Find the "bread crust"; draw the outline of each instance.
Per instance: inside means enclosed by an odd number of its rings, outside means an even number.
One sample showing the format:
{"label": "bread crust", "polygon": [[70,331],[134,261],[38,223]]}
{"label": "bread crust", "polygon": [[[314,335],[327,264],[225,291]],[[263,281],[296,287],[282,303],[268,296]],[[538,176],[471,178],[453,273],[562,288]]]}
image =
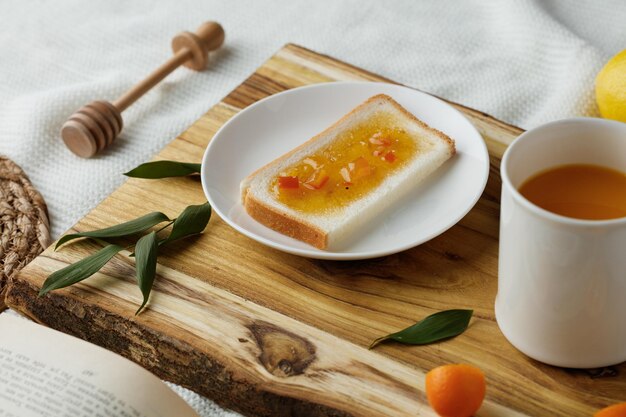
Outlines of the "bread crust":
{"label": "bread crust", "polygon": [[264,225],[281,233],[307,243],[319,249],[326,249],[328,245],[328,234],[323,230],[300,219],[296,219],[285,212],[279,211],[275,208],[255,198],[249,191],[250,184],[254,177],[270,167],[280,163],[302,149],[307,147],[322,137],[324,137],[331,131],[364,108],[370,106],[373,102],[384,101],[391,105],[397,110],[423,129],[433,133],[441,139],[448,145],[451,157],[457,152],[454,141],[442,132],[429,126],[417,118],[389,96],[385,94],[379,94],[369,98],[321,132],[288,152],[256,170],[242,181],[241,198],[245,209],[250,216]]}
{"label": "bread crust", "polygon": [[456,153],[456,149],[455,142],[448,136],[444,133],[428,125],[419,119],[414,115],[408,111],[398,103],[389,96],[385,94],[379,94],[368,99],[368,101],[377,98],[386,101],[407,117],[424,129],[433,132],[437,136],[446,142],[446,143],[450,148],[451,156]]}
{"label": "bread crust", "polygon": [[279,212],[274,208],[256,199],[246,190],[244,197],[244,206],[248,214],[257,221],[266,226],[283,234],[294,238],[309,244],[320,249],[325,249],[327,246],[327,233],[315,226],[294,218],[287,213]]}

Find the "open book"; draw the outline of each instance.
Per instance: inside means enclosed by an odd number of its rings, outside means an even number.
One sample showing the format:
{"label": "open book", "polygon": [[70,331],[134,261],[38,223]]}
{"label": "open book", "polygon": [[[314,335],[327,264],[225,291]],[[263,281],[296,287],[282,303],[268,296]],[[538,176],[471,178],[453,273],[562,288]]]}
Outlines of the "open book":
{"label": "open book", "polygon": [[4,314],[0,318],[0,417],[139,417],[159,416],[198,417],[194,410],[158,378],[135,363],[95,345],[26,320]]}

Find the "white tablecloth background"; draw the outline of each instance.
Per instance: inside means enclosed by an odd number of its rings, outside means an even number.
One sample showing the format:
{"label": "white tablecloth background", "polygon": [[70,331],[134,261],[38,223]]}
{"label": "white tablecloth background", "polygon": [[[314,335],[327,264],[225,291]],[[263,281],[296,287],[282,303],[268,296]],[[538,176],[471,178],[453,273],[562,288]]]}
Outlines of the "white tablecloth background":
{"label": "white tablecloth background", "polygon": [[[526,129],[561,117],[598,115],[592,93],[595,74],[610,57],[626,47],[626,4],[625,0],[591,1],[558,0],[392,1],[361,0],[347,1],[193,1],[115,0],[86,2],[78,0],[47,1],[7,0],[0,3],[0,151],[21,165],[48,202],[55,239],[125,180],[121,173],[148,159],[237,85],[285,43],[292,42],[332,56],[400,82],[483,111]],[[95,99],[112,100],[168,57],[170,38],[181,30],[193,30],[206,19],[222,22],[227,34],[226,42],[210,69],[199,74],[182,68],[124,113],[125,129],[115,145],[95,159],[78,159],[65,148],[58,134],[62,122],[77,108]],[[204,416],[232,415],[189,391],[173,387]]]}

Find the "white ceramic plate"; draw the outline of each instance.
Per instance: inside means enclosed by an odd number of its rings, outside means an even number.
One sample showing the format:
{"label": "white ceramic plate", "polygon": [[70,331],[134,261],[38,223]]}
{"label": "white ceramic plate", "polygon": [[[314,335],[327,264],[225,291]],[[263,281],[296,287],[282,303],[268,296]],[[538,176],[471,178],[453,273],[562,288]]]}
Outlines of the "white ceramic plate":
{"label": "white ceramic plate", "polygon": [[[204,191],[215,212],[236,230],[257,241],[282,251],[302,256],[323,259],[347,260],[379,257],[408,249],[434,238],[458,222],[477,202],[486,184],[489,170],[489,159],[485,143],[473,125],[459,112],[438,98],[406,87],[382,83],[356,82],[339,82],[302,87],[268,97],[243,110],[225,124],[214,136],[203,157],[201,177]],[[380,93],[388,94],[408,110],[431,126],[444,132],[456,141],[457,154],[417,187],[397,205],[380,216],[380,221],[370,225],[354,242],[338,251],[323,251],[269,229],[249,217],[240,202],[240,181],[250,173],[319,133],[367,98]]]}

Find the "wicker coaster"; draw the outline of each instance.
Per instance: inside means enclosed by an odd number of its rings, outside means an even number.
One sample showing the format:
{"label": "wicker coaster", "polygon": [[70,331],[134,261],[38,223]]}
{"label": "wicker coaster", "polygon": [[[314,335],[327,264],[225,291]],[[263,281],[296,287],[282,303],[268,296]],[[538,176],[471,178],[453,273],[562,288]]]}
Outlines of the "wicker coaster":
{"label": "wicker coaster", "polygon": [[44,199],[32,185],[23,170],[8,158],[0,155],[0,311],[6,308],[4,302],[4,296],[8,281],[20,270],[46,248],[50,242],[49,224],[46,205]]}

